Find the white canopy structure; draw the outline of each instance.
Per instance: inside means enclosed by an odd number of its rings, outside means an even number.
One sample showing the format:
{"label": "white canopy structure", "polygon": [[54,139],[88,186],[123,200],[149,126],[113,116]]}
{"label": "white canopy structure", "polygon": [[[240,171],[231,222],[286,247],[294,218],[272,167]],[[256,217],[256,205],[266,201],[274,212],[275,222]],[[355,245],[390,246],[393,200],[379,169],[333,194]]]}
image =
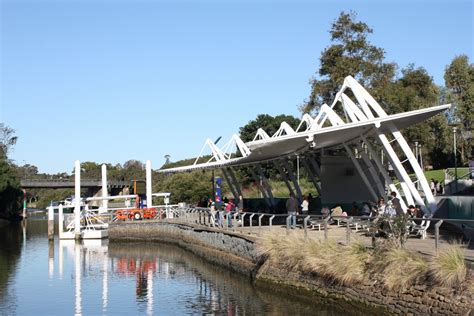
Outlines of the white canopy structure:
{"label": "white canopy structure", "polygon": [[[244,143],[238,135],[233,135],[229,142],[219,149],[209,138],[193,165],[159,170],[164,173],[180,172],[204,169],[220,168],[224,170],[224,174],[235,194],[241,194],[230,167],[245,166],[255,166],[262,177],[260,162],[273,162],[281,174],[290,191],[294,191],[289,181],[293,182],[294,190],[300,198],[302,193],[294,178],[291,165],[287,163],[287,158],[297,155],[303,157],[303,162],[318,191],[318,182],[313,178],[318,176],[320,171],[313,154],[327,148],[344,148],[370,193],[371,197],[375,199],[386,194],[385,185],[402,197],[402,207],[411,204],[419,204],[434,213],[436,204],[428,183],[416,158],[400,132],[403,128],[412,126],[448,109],[450,104],[431,107],[392,115],[388,115],[371,95],[352,77],[347,76],[341,89],[330,106],[324,104],[315,118],[305,113],[296,131],[284,121],[275,134],[270,136],[259,127],[252,141]],[[372,147],[376,144],[382,148],[394,170],[398,183],[394,183]],[[211,158],[203,163],[198,163],[206,148],[210,149]],[[271,189],[261,187],[265,197],[272,200]],[[409,164],[416,176],[412,179],[409,175],[406,168]],[[335,110],[339,106],[344,113],[344,117],[339,116]],[[348,89],[351,93],[347,94]]]}

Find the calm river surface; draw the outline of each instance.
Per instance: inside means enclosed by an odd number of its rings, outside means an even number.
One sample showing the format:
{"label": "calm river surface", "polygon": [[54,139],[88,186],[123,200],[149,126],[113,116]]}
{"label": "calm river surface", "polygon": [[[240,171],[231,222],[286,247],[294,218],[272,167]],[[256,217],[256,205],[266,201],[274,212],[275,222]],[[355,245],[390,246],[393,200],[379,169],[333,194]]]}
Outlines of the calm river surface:
{"label": "calm river surface", "polygon": [[0,226],[0,315],[34,315],[57,314],[65,315],[128,314],[178,315],[189,314],[246,315],[313,315],[317,314],[334,315],[348,312],[309,302],[298,302],[268,290],[258,289],[253,286],[249,279],[214,266],[191,254],[177,247],[158,243],[109,243],[105,241],[85,241],[79,245],[72,241],[57,241],[49,243],[47,239],[47,222],[42,218],[30,218],[25,224],[12,224]]}

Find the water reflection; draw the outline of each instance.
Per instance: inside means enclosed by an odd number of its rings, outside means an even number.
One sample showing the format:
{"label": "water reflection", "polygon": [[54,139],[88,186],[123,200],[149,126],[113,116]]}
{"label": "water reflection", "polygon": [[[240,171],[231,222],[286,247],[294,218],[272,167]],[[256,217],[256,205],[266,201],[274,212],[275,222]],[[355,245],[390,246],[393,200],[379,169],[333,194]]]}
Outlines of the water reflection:
{"label": "water reflection", "polygon": [[206,314],[232,315],[259,314],[341,314],[340,310],[317,303],[298,302],[267,290],[260,290],[254,287],[247,278],[210,264],[189,252],[171,245],[151,243],[110,243],[98,240],[86,240],[80,243],[70,240],[63,240],[50,243],[47,239],[47,225],[39,221],[29,221],[27,226],[16,226],[0,230],[0,314],[73,314],[78,315],[123,313],[157,315]]}

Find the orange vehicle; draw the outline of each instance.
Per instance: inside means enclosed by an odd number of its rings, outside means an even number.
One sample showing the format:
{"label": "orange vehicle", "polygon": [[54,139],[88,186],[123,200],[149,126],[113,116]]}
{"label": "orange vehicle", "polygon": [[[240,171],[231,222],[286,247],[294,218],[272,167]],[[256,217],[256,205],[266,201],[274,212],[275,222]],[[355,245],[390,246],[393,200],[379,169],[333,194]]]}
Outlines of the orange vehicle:
{"label": "orange vehicle", "polygon": [[124,220],[128,219],[132,220],[149,219],[154,219],[158,213],[156,209],[154,208],[144,208],[142,209],[120,210],[119,209],[116,213],[116,218],[119,220]]}

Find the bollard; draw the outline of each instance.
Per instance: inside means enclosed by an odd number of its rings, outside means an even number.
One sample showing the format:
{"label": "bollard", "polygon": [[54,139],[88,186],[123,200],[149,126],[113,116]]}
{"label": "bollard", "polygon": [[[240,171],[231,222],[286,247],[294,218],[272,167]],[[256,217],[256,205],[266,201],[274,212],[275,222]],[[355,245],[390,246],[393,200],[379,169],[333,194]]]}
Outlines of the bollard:
{"label": "bollard", "polygon": [[307,223],[310,218],[310,216],[309,215],[305,217],[303,222],[304,232],[304,237],[306,241],[308,239],[307,224]]}
{"label": "bollard", "polygon": [[325,218],[324,221],[324,240],[327,241],[328,239],[328,224],[329,218]]}
{"label": "bollard", "polygon": [[250,217],[249,220],[250,231],[252,231],[253,225],[253,218],[255,214],[254,212]]}
{"label": "bollard", "polygon": [[293,215],[290,215],[286,217],[286,231],[287,235],[289,234],[290,226],[291,216]]}
{"label": "bollard", "polygon": [[48,209],[48,239],[50,240],[54,240],[54,210],[53,206],[49,206]]}
{"label": "bollard", "polygon": [[436,254],[438,254],[439,240],[439,227],[442,225],[443,221],[442,219],[435,224],[435,246]]}
{"label": "bollard", "polygon": [[353,219],[352,217],[348,219],[346,223],[346,243],[349,244],[350,244],[350,242],[351,230],[350,225]]}
{"label": "bollard", "polygon": [[260,214],[262,215],[259,215],[258,221],[259,225],[259,230],[261,227],[261,221],[264,216],[264,214]]}
{"label": "bollard", "polygon": [[272,215],[269,219],[269,227],[271,231],[273,219],[275,218],[275,215]]}
{"label": "bollard", "polygon": [[236,211],[233,215],[233,223],[232,230],[235,231],[236,227],[237,225],[238,227],[238,221],[236,219],[238,215],[238,214]]}

